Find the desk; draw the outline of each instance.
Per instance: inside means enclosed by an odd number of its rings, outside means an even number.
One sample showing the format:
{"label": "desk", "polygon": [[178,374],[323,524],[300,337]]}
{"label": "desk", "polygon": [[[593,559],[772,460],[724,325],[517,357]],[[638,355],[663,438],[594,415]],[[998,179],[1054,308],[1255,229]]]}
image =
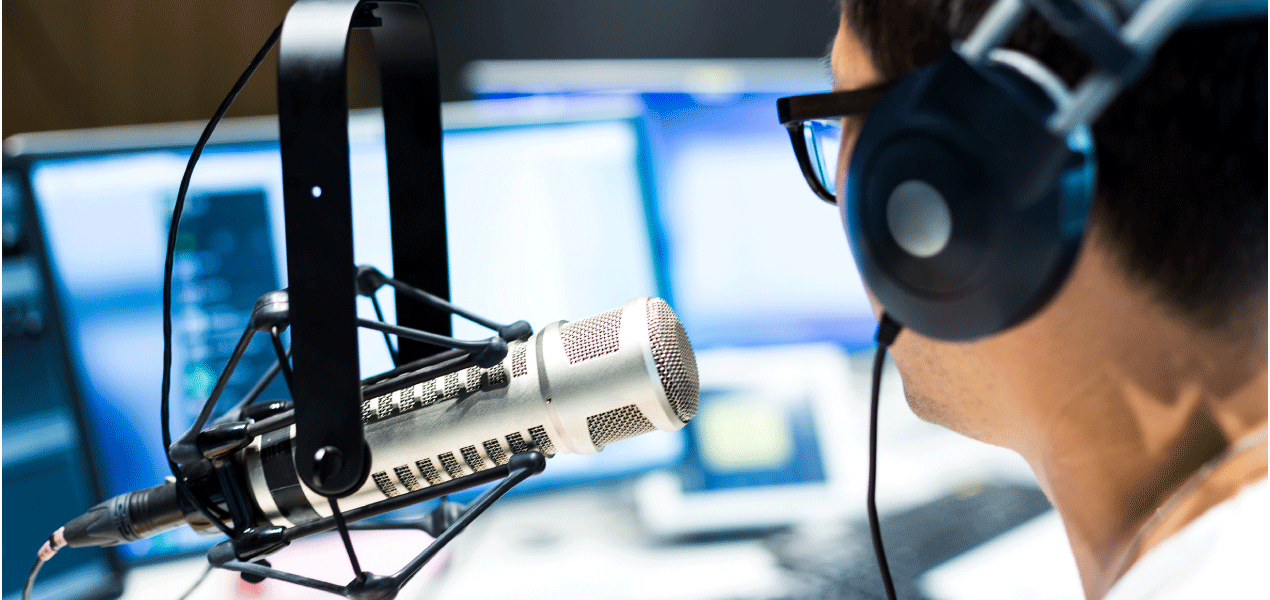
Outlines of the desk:
{"label": "desk", "polygon": [[[856,520],[815,523],[746,537],[719,537],[675,542],[653,538],[638,527],[628,481],[608,485],[510,498],[491,508],[401,592],[401,600],[503,600],[520,597],[560,600],[757,600],[821,598],[860,600],[881,597],[865,524]],[[906,600],[1022,600],[1043,589],[1047,600],[1080,600],[1080,587],[1061,526],[1053,512],[1028,520],[1045,506],[1037,491],[1021,486],[1001,486],[954,495],[887,517],[883,522],[897,582]],[[124,600],[176,600],[201,573],[206,560],[196,557],[133,569],[127,577]],[[339,540],[329,534],[298,543],[269,558],[279,568],[334,581],[351,580],[351,571]],[[380,574],[395,571],[428,542],[427,535],[411,532],[352,532],[363,567]],[[254,586],[241,581],[237,574],[215,570],[189,600],[257,599],[280,600],[328,597],[322,593],[271,580]],[[975,535],[995,538],[983,545]]]}
{"label": "desk", "polygon": [[[658,543],[638,531],[625,489],[621,485],[509,499],[489,510],[402,591],[401,600],[504,600],[515,597],[591,600],[691,600],[788,597],[793,581],[758,539],[686,545]],[[201,556],[133,569],[126,578],[124,600],[176,600],[201,574],[207,562]],[[275,567],[333,581],[351,579],[352,573],[338,538],[322,536],[294,545],[268,558]],[[418,532],[353,532],[354,545],[364,568],[379,573],[392,572],[426,544],[429,538]],[[243,582],[236,573],[214,570],[188,600],[321,598],[327,595],[274,580],[255,585]]]}

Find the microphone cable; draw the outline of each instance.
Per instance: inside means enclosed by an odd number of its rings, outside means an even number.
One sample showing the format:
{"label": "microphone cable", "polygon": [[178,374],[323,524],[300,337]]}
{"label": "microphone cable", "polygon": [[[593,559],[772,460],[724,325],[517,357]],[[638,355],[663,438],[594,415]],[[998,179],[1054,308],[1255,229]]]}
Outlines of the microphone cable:
{"label": "microphone cable", "polygon": [[164,345],[161,396],[161,423],[163,452],[175,480],[177,490],[192,504],[218,529],[226,535],[232,537],[232,532],[222,520],[213,516],[210,510],[188,487],[182,478],[177,465],[167,454],[172,444],[170,426],[170,398],[172,355],[172,286],[175,251],[179,224],[190,182],[194,168],[215,128],[228,111],[233,102],[262,62],[279,40],[283,23],[279,23],[226,96],[207,125],[193,149],[182,178],[173,210],[168,236],[165,258],[163,292],[163,321]]}
{"label": "microphone cable", "polygon": [[30,596],[32,592],[36,578],[43,565],[47,561],[62,548],[66,546],[66,541],[63,536],[64,528],[60,528],[51,534],[37,553],[37,558],[27,577],[22,596],[22,600],[30,600]]}
{"label": "microphone cable", "polygon": [[886,557],[876,506],[876,486],[879,400],[882,372],[888,347],[893,343],[904,327],[884,312],[876,332],[877,348],[873,364],[871,394],[871,408],[869,442],[869,459],[867,501],[867,510],[873,546],[887,600],[896,600],[897,596]]}
{"label": "microphone cable", "polygon": [[[207,125],[193,149],[190,159],[186,166],[175,203],[169,231],[164,271],[163,304],[164,353],[161,398],[161,425],[164,455],[175,478],[176,489],[214,525],[223,533],[232,537],[232,533],[222,520],[213,516],[208,508],[195,496],[182,479],[176,464],[166,455],[171,443],[169,416],[172,352],[172,283],[177,230],[194,167],[217,125],[223,118],[238,95],[278,41],[283,25],[279,23],[224,99]],[[28,575],[22,593],[22,600],[30,600],[37,576],[43,565],[67,543],[62,536],[63,528],[58,528],[42,546]],[[202,581],[201,577],[195,586]]]}

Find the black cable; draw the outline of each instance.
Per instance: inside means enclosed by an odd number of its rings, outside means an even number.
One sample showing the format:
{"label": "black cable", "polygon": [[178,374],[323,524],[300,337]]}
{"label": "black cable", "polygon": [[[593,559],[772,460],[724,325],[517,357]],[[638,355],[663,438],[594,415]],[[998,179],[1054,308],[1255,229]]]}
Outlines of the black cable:
{"label": "black cable", "polygon": [[22,600],[30,600],[31,595],[37,575],[44,563],[46,562],[44,558],[37,556],[37,559],[27,577],[24,589],[22,595]]}
{"label": "black cable", "polygon": [[[163,432],[163,454],[173,477],[177,478],[177,491],[223,534],[233,536],[228,526],[216,517],[189,488],[182,477],[176,463],[168,457],[168,450],[171,445],[171,432],[169,402],[171,390],[171,273],[177,254],[177,230],[180,223],[180,215],[185,205],[185,193],[189,192],[189,180],[194,173],[194,167],[216,128],[248,81],[282,36],[282,23],[278,23],[261,49],[257,52],[230,91],[207,124],[189,156],[177,193],[177,201],[171,212],[171,223],[168,229],[168,251],[164,260],[163,297],[163,389],[159,390],[159,409],[160,427]],[[30,600],[30,594],[36,585],[36,577],[46,561],[43,556],[37,556],[22,591],[23,600]]]}
{"label": "black cable", "polygon": [[[161,397],[161,425],[164,457],[172,443],[169,418],[172,354],[172,286],[175,251],[179,223],[194,167],[217,125],[227,112],[233,102],[262,62],[278,41],[282,28],[281,22],[271,34],[222,102],[201,135],[192,152],[183,175],[174,207],[169,231],[164,271],[163,296],[163,318],[164,346]],[[176,487],[208,520],[227,536],[231,535],[229,528],[221,521],[213,517],[201,501],[192,492],[182,477],[177,464],[167,458],[170,469],[176,480]]]}
{"label": "black cable", "polygon": [[32,593],[37,576],[43,565],[55,555],[59,550],[67,545],[64,535],[64,527],[59,529],[49,536],[37,553],[37,558],[29,573],[24,586],[22,594],[22,600],[29,600]]}
{"label": "black cable", "polygon": [[877,348],[873,366],[871,396],[871,409],[869,443],[869,460],[867,502],[867,510],[873,545],[887,599],[896,600],[896,592],[885,553],[876,505],[876,486],[879,402],[881,377],[887,350],[903,328],[900,324],[884,313],[877,329]]}

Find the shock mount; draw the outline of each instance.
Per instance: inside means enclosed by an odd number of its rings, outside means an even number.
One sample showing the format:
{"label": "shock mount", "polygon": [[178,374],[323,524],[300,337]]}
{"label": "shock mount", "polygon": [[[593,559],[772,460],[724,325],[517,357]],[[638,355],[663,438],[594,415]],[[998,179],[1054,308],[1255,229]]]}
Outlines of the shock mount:
{"label": "shock mount", "polygon": [[[369,476],[370,451],[365,442],[361,412],[362,399],[474,366],[491,367],[504,359],[508,342],[528,339],[533,329],[524,321],[501,325],[450,303],[441,154],[441,125],[435,37],[419,0],[298,0],[289,10],[277,38],[279,118],[289,287],[261,295],[235,348],[193,425],[167,448],[188,511],[230,537],[207,552],[211,566],[239,572],[247,582],[276,579],[356,600],[390,600],[444,546],[510,489],[545,468],[545,456],[534,448],[511,457],[506,464],[346,511],[339,509],[339,499],[356,491]],[[368,266],[353,268],[351,189],[347,125],[346,52],[351,29],[370,29],[379,65],[387,163],[394,278]],[[259,436],[295,425],[295,466],[301,483],[327,499],[332,515],[287,527],[262,523],[230,458]],[[356,577],[343,586],[274,569],[265,558],[298,538],[338,530]],[[348,531],[361,529],[417,529],[435,539],[394,575],[378,575],[362,570]],[[238,404],[213,421],[212,413],[234,371],[257,332],[268,335],[277,359]],[[357,329],[381,331],[395,369],[361,381]],[[485,341],[450,338],[450,315],[457,315],[497,332]],[[422,519],[359,521],[440,497],[440,506]],[[376,293],[386,285],[397,293],[397,324],[387,323]],[[257,402],[265,389],[280,373],[293,400]],[[497,482],[466,507],[447,501],[448,493]],[[369,297],[377,319],[357,318],[356,296]],[[430,355],[426,346],[447,348]],[[289,349],[282,334],[290,328]]]}

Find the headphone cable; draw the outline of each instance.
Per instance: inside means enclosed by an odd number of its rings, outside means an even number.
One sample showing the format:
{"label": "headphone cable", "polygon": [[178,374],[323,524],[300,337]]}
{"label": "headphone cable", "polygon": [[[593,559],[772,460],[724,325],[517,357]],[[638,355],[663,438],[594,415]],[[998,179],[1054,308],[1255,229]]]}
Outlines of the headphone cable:
{"label": "headphone cable", "polygon": [[869,437],[869,461],[867,499],[867,509],[871,535],[876,558],[887,599],[896,600],[896,592],[885,553],[876,506],[876,485],[878,422],[880,387],[882,372],[888,347],[893,343],[903,327],[888,314],[883,313],[876,335],[877,345],[872,374],[870,430]]}

